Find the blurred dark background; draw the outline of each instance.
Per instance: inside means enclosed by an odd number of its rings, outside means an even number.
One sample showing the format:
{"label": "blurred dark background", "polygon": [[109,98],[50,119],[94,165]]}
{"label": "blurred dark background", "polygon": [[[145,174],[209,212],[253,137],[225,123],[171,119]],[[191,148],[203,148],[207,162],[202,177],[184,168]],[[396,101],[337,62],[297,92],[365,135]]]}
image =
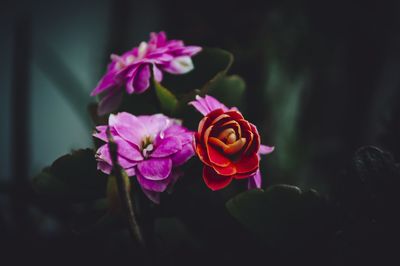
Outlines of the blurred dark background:
{"label": "blurred dark background", "polygon": [[[3,233],[13,239],[11,251],[20,248],[21,252],[32,247],[32,230],[41,235],[44,244],[36,243],[41,250],[62,244],[49,240],[65,231],[50,219],[44,219],[29,203],[29,179],[56,158],[76,148],[91,147],[91,126],[86,107],[92,100],[88,95],[103,73],[111,53],[121,53],[147,39],[149,32],[165,30],[170,38],[182,39],[188,44],[222,48],[235,54],[235,62],[229,73],[243,76],[247,87],[242,110],[258,127],[264,143],[276,146],[276,151],[262,162],[264,185],[283,183],[296,185],[304,189],[314,188],[326,196],[360,146],[374,145],[392,154],[396,162],[400,155],[400,74],[400,3],[394,0],[354,2],[341,0],[331,1],[304,0],[300,1],[206,1],[154,0],[138,1],[120,0],[74,1],[1,1],[0,8],[0,94],[0,157],[0,243]],[[93,243],[93,237],[81,238],[70,236],[75,241],[81,241],[82,247]],[[53,248],[62,257],[69,253]],[[79,250],[73,249],[72,254],[78,254]]]}

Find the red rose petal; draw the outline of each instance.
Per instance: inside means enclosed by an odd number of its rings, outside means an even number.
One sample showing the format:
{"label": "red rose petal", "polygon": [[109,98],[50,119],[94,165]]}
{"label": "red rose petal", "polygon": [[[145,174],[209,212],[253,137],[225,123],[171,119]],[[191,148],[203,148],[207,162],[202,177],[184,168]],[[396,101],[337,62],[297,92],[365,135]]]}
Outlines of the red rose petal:
{"label": "red rose petal", "polygon": [[237,138],[241,138],[241,136],[242,134],[240,125],[235,120],[231,120],[231,118],[228,119],[230,120],[222,119],[225,121],[221,121],[224,123],[218,123],[214,125],[214,129],[212,133],[211,132],[211,136],[215,137],[220,138],[220,134],[227,129],[233,129],[236,134]]}
{"label": "red rose petal", "polygon": [[246,152],[248,153],[246,154],[258,153],[258,152],[260,148],[261,141],[260,140],[260,136],[258,132],[256,127],[252,124],[250,123],[251,128],[254,135],[254,139],[249,148]]}
{"label": "red rose petal", "polygon": [[220,115],[214,119],[211,123],[213,125],[218,125],[218,122],[222,122],[222,123],[226,122],[226,121],[231,119],[230,116],[229,116],[225,114],[222,114]]}
{"label": "red rose petal", "polygon": [[243,115],[238,111],[234,110],[229,110],[231,111],[224,112],[235,120],[237,120],[244,119]]}
{"label": "red rose petal", "polygon": [[250,130],[251,132],[251,127],[249,122],[248,121],[243,119],[240,119],[236,121],[240,124],[240,126],[242,127],[242,131],[244,129]]}
{"label": "red rose petal", "polygon": [[208,127],[205,131],[203,135],[203,139],[200,139],[200,141],[206,145],[207,145],[209,137],[213,128],[213,126],[209,126],[211,127]]}
{"label": "red rose petal", "polygon": [[254,135],[251,131],[247,130],[245,130],[245,134],[244,135],[247,140],[248,140],[247,145],[244,151],[245,154],[251,154],[248,152],[252,145],[254,141]]}
{"label": "red rose petal", "polygon": [[232,176],[236,174],[237,173],[234,163],[233,165],[232,163],[225,167],[223,167],[213,166],[213,168],[217,173],[218,174],[224,176]]}
{"label": "red rose petal", "polygon": [[214,148],[212,144],[207,144],[207,151],[208,157],[211,163],[216,165],[220,167],[224,167],[228,166],[231,162],[228,158],[224,156],[221,152]]}
{"label": "red rose petal", "polygon": [[217,190],[224,188],[228,185],[229,185],[232,180],[232,176],[222,176],[217,174],[212,168],[205,166],[203,169],[203,178],[206,184],[210,189],[214,191]]}
{"label": "red rose petal", "polygon": [[234,134],[235,138],[237,136],[235,130],[231,128],[226,128],[217,135],[216,138],[222,141],[226,141],[229,136],[233,134]]}
{"label": "red rose petal", "polygon": [[241,128],[237,121],[233,120],[231,120],[227,122],[222,125],[221,126],[222,130],[225,130],[227,128],[232,128],[236,133],[238,138],[241,138]]}
{"label": "red rose petal", "polygon": [[204,127],[206,123],[209,119],[208,117],[204,117],[199,123],[198,128],[198,132],[199,134],[203,134],[203,133],[205,129],[205,127]]}
{"label": "red rose petal", "polygon": [[195,148],[196,153],[201,161],[205,164],[211,166],[211,163],[208,158],[205,148],[201,145],[196,145],[196,150]]}
{"label": "red rose petal", "polygon": [[234,163],[239,174],[251,172],[255,170],[259,167],[259,158],[257,154],[255,153],[249,156],[244,156],[238,161]]}
{"label": "red rose petal", "polygon": [[204,127],[203,130],[206,130],[213,122],[216,118],[222,114],[224,114],[224,111],[221,109],[217,109],[211,112],[206,116],[207,118],[207,119],[204,124],[203,127]]}
{"label": "red rose petal", "polygon": [[246,173],[238,174],[240,173],[235,174],[233,177],[233,178],[238,179],[243,179],[251,177],[255,175],[257,171],[257,170],[254,171]]}
{"label": "red rose petal", "polygon": [[223,154],[229,155],[233,155],[239,152],[243,148],[246,143],[246,139],[244,138],[239,139],[234,142],[230,144],[226,144],[220,140],[216,138],[212,137],[209,138],[209,143],[215,145],[215,147],[221,149]]}
{"label": "red rose petal", "polygon": [[222,151],[228,148],[228,147],[225,143],[218,139],[213,137],[210,137],[209,140],[209,144],[212,144],[216,146],[216,147],[221,149]]}

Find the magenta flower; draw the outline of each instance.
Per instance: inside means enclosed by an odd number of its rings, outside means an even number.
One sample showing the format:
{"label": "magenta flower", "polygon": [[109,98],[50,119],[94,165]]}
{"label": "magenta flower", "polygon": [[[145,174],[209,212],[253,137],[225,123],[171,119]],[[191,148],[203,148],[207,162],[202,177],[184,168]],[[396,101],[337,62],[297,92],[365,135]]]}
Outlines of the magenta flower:
{"label": "magenta flower", "polygon": [[[193,132],[181,126],[178,120],[172,119],[160,114],[148,116],[135,116],[125,112],[114,115],[110,114],[108,126],[113,137],[118,146],[118,159],[119,163],[129,176],[135,176],[142,189],[149,199],[158,204],[160,193],[172,187],[181,173],[177,167],[181,165],[191,158],[194,154],[193,145]],[[98,169],[109,175],[112,169],[112,164],[109,152],[108,145],[104,144],[97,151],[96,156],[98,163]],[[95,127],[98,131],[92,135],[108,143],[106,133],[107,125]]]}
{"label": "magenta flower", "polygon": [[260,154],[270,154],[275,148],[261,145],[259,133],[256,126],[246,120],[236,107],[229,108],[211,96],[206,95],[204,98],[197,96],[195,101],[189,103],[205,116],[199,123],[198,130],[195,134],[195,147],[196,153],[204,165],[203,170],[203,178],[206,184],[210,189],[215,190],[223,189],[227,186],[235,179],[248,179],[248,189],[261,188],[261,176],[259,168]]}
{"label": "magenta flower", "polygon": [[156,81],[161,82],[163,78],[163,71],[173,74],[184,74],[190,71],[194,68],[191,58],[193,56],[201,51],[201,47],[195,46],[185,46],[182,40],[168,40],[164,32],[159,33],[151,33],[149,43],[143,42],[138,46],[120,56],[113,54],[111,56],[111,62],[108,66],[107,71],[91,94],[93,96],[100,94],[104,95],[99,104],[98,113],[101,115],[108,113],[117,108],[121,101],[123,93],[122,86],[125,86],[125,91],[129,94],[138,93],[142,93],[150,87],[150,78],[152,73]]}

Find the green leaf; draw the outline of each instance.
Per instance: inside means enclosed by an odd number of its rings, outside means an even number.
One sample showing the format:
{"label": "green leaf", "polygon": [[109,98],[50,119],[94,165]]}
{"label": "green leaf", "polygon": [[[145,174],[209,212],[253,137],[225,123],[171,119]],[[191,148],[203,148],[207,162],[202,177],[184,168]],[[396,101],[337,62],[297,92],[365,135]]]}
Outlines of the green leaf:
{"label": "green leaf", "polygon": [[233,56],[230,52],[220,49],[212,49],[210,48],[205,50],[203,55],[207,58],[208,62],[204,62],[204,65],[201,66],[216,71],[212,78],[208,80],[208,82],[201,87],[201,95],[207,94],[210,87],[220,79],[225,76],[232,65],[234,60]]}
{"label": "green leaf", "polygon": [[286,185],[275,185],[265,191],[261,190],[252,190],[242,193],[231,199],[225,204],[231,215],[237,219],[245,228],[259,237],[266,242],[275,245],[285,245],[299,243],[301,238],[312,235],[316,235],[320,225],[325,223],[320,222],[322,215],[320,215],[323,209],[323,202],[317,193],[311,190],[303,193],[298,187]]}
{"label": "green leaf", "polygon": [[70,154],[65,155],[57,159],[51,166],[46,168],[39,174],[33,178],[32,185],[34,189],[38,194],[47,196],[54,197],[68,201],[79,201],[99,199],[100,198],[105,197],[106,185],[106,176],[97,170],[97,163],[95,157],[94,151],[90,149],[83,150],[78,150]]}
{"label": "green leaf", "polygon": [[240,76],[236,75],[230,75],[232,76],[227,76],[220,79],[211,86],[209,92],[215,97],[221,101],[228,106],[242,107],[244,93],[246,86],[245,82]]}
{"label": "green leaf", "polygon": [[157,97],[161,105],[161,107],[164,111],[169,113],[173,113],[177,107],[178,101],[174,94],[154,79],[153,80],[155,90]]}
{"label": "green leaf", "polygon": [[194,98],[196,94],[204,95],[213,84],[226,75],[232,64],[234,59],[233,55],[229,52],[218,48],[205,48],[199,54],[193,57],[193,61],[194,69],[189,73],[182,75],[165,75],[163,82],[164,85],[169,88],[173,88],[176,93],[180,95],[180,102],[186,103]]}

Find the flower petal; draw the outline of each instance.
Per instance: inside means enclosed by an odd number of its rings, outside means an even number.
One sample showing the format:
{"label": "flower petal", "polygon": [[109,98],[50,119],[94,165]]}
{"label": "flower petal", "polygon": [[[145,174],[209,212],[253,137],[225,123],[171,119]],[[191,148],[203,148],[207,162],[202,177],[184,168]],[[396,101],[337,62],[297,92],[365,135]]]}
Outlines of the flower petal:
{"label": "flower petal", "polygon": [[253,141],[248,144],[250,145],[246,148],[245,152],[246,154],[250,154],[255,153],[259,151],[260,145],[261,139],[260,141],[260,136],[257,129],[253,124],[249,123],[252,131],[254,135]]}
{"label": "flower petal", "polygon": [[[239,139],[242,135],[241,128],[237,121],[233,120],[229,120],[231,121],[226,122],[221,125],[221,130],[220,128],[221,133],[225,130],[229,128],[233,129]],[[218,138],[220,138],[219,135]]]}
{"label": "flower petal", "polygon": [[131,94],[135,92],[135,87],[134,89],[133,82],[134,80],[138,70],[140,66],[140,64],[135,64],[129,68],[130,69],[126,71],[129,73],[127,73],[126,88],[126,92],[129,94]]}
{"label": "flower petal", "polygon": [[154,78],[157,82],[161,82],[163,78],[163,74],[161,70],[155,65],[153,65],[153,74]]}
{"label": "flower petal", "polygon": [[259,167],[259,157],[255,152],[253,155],[247,156],[242,156],[239,161],[237,161],[234,163],[239,174],[242,174],[254,171]]}
{"label": "flower petal", "polygon": [[113,91],[103,97],[98,104],[97,113],[100,116],[110,113],[114,111],[118,108],[122,101],[123,91],[119,89],[113,89]]}
{"label": "flower petal", "polygon": [[177,137],[180,141],[181,141],[182,145],[193,142],[193,138],[194,132],[190,131],[179,125],[173,125],[169,127],[164,131],[164,137],[173,136]]}
{"label": "flower petal", "polygon": [[[96,132],[93,133],[93,136],[105,142],[108,142],[108,138],[106,132],[108,126],[104,125],[100,126],[97,126],[96,128]],[[113,136],[117,135],[117,134],[114,128],[110,127],[110,131]]]}
{"label": "flower petal", "polygon": [[160,158],[169,156],[181,150],[182,149],[182,145],[180,141],[177,137],[170,136],[160,140],[156,142],[156,149],[151,153],[150,157],[156,158]]}
{"label": "flower petal", "polygon": [[246,138],[247,142],[247,144],[245,149],[243,153],[245,154],[249,154],[251,153],[250,151],[253,145],[253,143],[255,139],[255,135],[249,130],[244,130],[243,132],[243,136]]}
{"label": "flower petal", "polygon": [[146,65],[140,67],[133,82],[133,84],[136,93],[141,93],[145,91],[145,90],[149,88],[150,82],[151,73],[150,72],[150,67],[147,63]]}
{"label": "flower petal", "polygon": [[228,184],[229,185],[232,180],[232,176],[222,176],[217,174],[212,168],[205,166],[204,165],[203,172],[203,178],[207,186],[213,191],[225,188]]}
{"label": "flower petal", "polygon": [[127,91],[129,94],[136,93],[141,93],[148,89],[150,85],[150,76],[151,76],[149,64],[141,64],[133,71],[131,75],[132,75],[128,80],[126,86]]}
{"label": "flower petal", "polygon": [[210,162],[205,148],[200,144],[196,144],[196,153],[201,161],[205,164],[209,166],[212,166],[211,162]]}
{"label": "flower petal", "polygon": [[118,72],[116,71],[109,71],[104,75],[97,85],[95,89],[91,92],[90,96],[95,96],[109,89],[109,88],[117,85],[116,79],[115,78]]}
{"label": "flower petal", "polygon": [[138,163],[138,169],[141,175],[142,174],[146,179],[157,180],[161,180],[165,179],[170,175],[172,167],[172,162],[170,158],[152,158],[148,159]]}
{"label": "flower petal", "polygon": [[202,50],[202,48],[198,46],[187,46],[185,47],[180,47],[173,50],[172,53],[177,56],[181,56],[183,55],[188,56],[192,56],[198,53]]}
{"label": "flower petal", "polygon": [[110,115],[109,120],[109,125],[115,129],[119,135],[127,141],[140,147],[142,139],[146,135],[147,131],[141,121],[135,116],[125,112],[121,112],[116,115]]}
{"label": "flower petal", "polygon": [[108,149],[108,145],[107,144],[103,144],[105,145],[100,146],[96,152],[96,158],[100,161],[106,162],[108,165],[112,166],[112,163],[110,154]]}
{"label": "flower petal", "polygon": [[[103,145],[98,149],[96,153],[96,157],[100,160],[105,162],[111,166],[112,164],[110,153],[107,144],[106,144],[104,145]],[[122,156],[118,153],[118,161],[119,165],[125,169],[131,168],[132,167],[136,165],[137,163],[126,158]]]}
{"label": "flower petal", "polygon": [[191,105],[204,116],[206,116],[210,111],[207,106],[203,105],[201,102],[197,101],[192,101],[188,103],[190,104],[188,105]]}
{"label": "flower petal", "polygon": [[222,109],[223,113],[224,111],[228,111],[228,108],[213,97],[207,95],[203,98],[198,95],[197,95],[195,101],[188,102],[190,103],[188,104],[194,106],[197,110],[205,116],[209,114],[211,112],[218,109]]}
{"label": "flower petal", "polygon": [[193,63],[190,56],[178,56],[180,57],[175,57],[168,65],[164,66],[163,65],[163,70],[169,73],[174,74],[184,74],[189,72],[194,69]]}
{"label": "flower petal", "polygon": [[136,175],[137,179],[141,186],[144,189],[156,192],[162,192],[166,190],[171,180],[170,175],[168,178],[161,180],[154,180],[148,179],[143,176],[138,172]]}
{"label": "flower petal", "polygon": [[107,163],[108,162],[102,161],[98,161],[97,168],[97,169],[102,171],[102,172],[106,174],[110,174],[112,170],[112,166]]}
{"label": "flower petal", "polygon": [[216,165],[220,167],[227,167],[231,162],[229,159],[211,145],[207,145],[207,152],[209,159],[211,163]]}
{"label": "flower petal", "polygon": [[123,157],[129,160],[134,161],[139,161],[143,160],[143,157],[141,153],[136,146],[135,148],[134,145],[130,144],[126,141],[120,137],[114,136],[114,142],[117,144],[118,154]]}
{"label": "flower petal", "polygon": [[172,121],[171,119],[166,116],[162,114],[154,114],[156,115],[144,116],[146,115],[140,116],[138,116],[138,118],[146,129],[148,135],[150,135],[154,138],[162,131],[169,127],[171,125]]}
{"label": "flower petal", "polygon": [[275,148],[274,146],[268,146],[260,144],[262,145],[260,145],[259,154],[260,154],[264,155],[269,154],[273,152]]}
{"label": "flower petal", "polygon": [[253,176],[249,178],[248,183],[248,189],[260,189],[261,187],[262,180],[260,172],[260,170],[257,170],[256,174]]}
{"label": "flower petal", "polygon": [[225,167],[219,167],[214,165],[213,168],[219,175],[226,176],[232,176],[236,174],[237,172],[235,165],[232,163]]}
{"label": "flower petal", "polygon": [[186,143],[188,144],[183,145],[182,149],[176,153],[171,157],[174,168],[176,166],[179,166],[183,164],[187,161],[192,157],[193,157],[195,152],[191,143]]}
{"label": "flower petal", "polygon": [[[213,121],[222,114],[225,112],[221,109],[217,109],[213,111],[212,111],[205,117],[206,119],[203,118],[199,125],[199,133],[204,134],[205,130],[212,125]],[[202,122],[203,120],[203,124]]]}
{"label": "flower petal", "polygon": [[246,143],[246,139],[245,138],[241,138],[234,142],[230,144],[226,144],[217,138],[211,137],[209,139],[209,143],[211,143],[222,149],[223,153],[228,155],[232,155],[238,153],[243,147]]}
{"label": "flower petal", "polygon": [[130,167],[132,168],[125,169],[126,174],[130,177],[132,177],[136,175],[136,172],[135,167]]}
{"label": "flower petal", "polygon": [[150,35],[149,45],[154,45],[157,49],[157,47],[161,47],[165,45],[167,40],[166,33],[163,31],[162,31],[158,33],[154,32],[151,32]]}
{"label": "flower petal", "polygon": [[224,111],[228,111],[228,109],[225,105],[220,102],[215,98],[211,96],[207,95],[205,95],[204,99],[210,110],[222,109]]}
{"label": "flower petal", "polygon": [[243,115],[236,109],[231,108],[230,110],[226,112],[226,114],[233,118],[235,120],[239,120],[244,119]]}

